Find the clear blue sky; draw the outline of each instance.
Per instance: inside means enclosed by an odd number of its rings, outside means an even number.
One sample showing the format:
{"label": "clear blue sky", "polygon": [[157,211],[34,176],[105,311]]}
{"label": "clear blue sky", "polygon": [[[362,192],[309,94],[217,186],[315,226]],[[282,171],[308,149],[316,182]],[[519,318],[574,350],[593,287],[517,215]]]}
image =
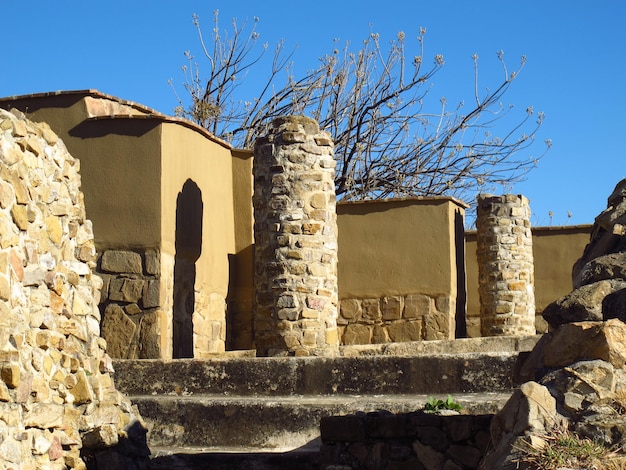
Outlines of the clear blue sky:
{"label": "clear blue sky", "polygon": [[[579,1],[533,0],[420,1],[416,0],[385,2],[367,0],[302,2],[237,0],[123,0],[92,1],[78,0],[38,1],[40,0],[2,2],[2,72],[0,76],[0,97],[49,91],[94,88],[123,99],[135,101],[170,115],[177,101],[167,82],[181,83],[185,49],[201,55],[191,15],[197,12],[207,29],[211,27],[212,11],[219,8],[222,27],[228,27],[233,17],[243,20],[258,17],[261,40],[274,44],[283,37],[287,48],[297,47],[295,60],[304,67],[315,67],[317,58],[331,50],[333,37],[358,43],[373,30],[384,40],[393,38],[401,30],[409,37],[417,36],[420,26],[427,29],[425,57],[443,54],[447,65],[434,78],[434,94],[457,98],[472,99],[472,54],[479,54],[484,85],[500,80],[496,51],[502,49],[511,69],[523,54],[527,56],[527,65],[503,100],[521,110],[531,104],[536,111],[545,111],[546,118],[535,147],[526,152],[531,156],[542,153],[544,139],[551,138],[554,147],[524,181],[509,191],[526,195],[531,201],[533,225],[589,224],[606,206],[606,199],[618,181],[625,177],[626,102],[626,0]],[[547,213],[553,212],[552,223]]]}

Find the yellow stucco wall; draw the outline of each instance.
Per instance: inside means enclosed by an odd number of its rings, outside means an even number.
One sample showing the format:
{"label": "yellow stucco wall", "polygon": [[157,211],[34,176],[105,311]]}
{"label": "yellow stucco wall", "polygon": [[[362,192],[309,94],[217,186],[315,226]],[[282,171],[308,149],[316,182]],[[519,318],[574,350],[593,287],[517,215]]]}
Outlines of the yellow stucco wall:
{"label": "yellow stucco wall", "polygon": [[[540,313],[547,305],[572,291],[572,283],[571,274],[573,265],[582,254],[586,245],[589,241],[592,225],[581,225],[566,227],[536,227],[532,229],[533,239],[533,250],[535,274],[535,294],[536,312]],[[480,306],[478,292],[478,268],[476,256],[476,231],[469,231],[466,235],[467,306],[467,317],[479,318]]]}
{"label": "yellow stucco wall", "polygon": [[235,252],[235,245],[233,205],[232,166],[230,149],[211,141],[198,132],[175,123],[162,124],[162,151],[161,208],[160,217],[162,221],[161,236],[163,254],[175,255],[176,219],[176,207],[178,195],[187,180],[191,180],[200,188],[203,207],[202,239],[201,254],[197,262],[197,273],[196,284],[204,286],[225,298],[228,290],[228,254]]}
{"label": "yellow stucco wall", "polygon": [[404,295],[414,293],[437,295],[450,293],[457,294],[457,262],[455,248],[455,218],[464,214],[464,205],[448,198],[397,199],[396,200],[341,203],[337,206],[338,217],[339,245],[338,279],[340,299],[380,297],[386,295]]}
{"label": "yellow stucco wall", "polygon": [[27,112],[30,119],[40,122],[47,122],[65,143],[71,155],[80,160],[81,188],[84,195],[87,216],[94,224],[94,240],[99,251],[110,248],[127,247],[135,248],[155,247],[159,246],[160,228],[159,188],[157,183],[160,179],[160,133],[157,121],[138,119],[113,119],[106,117],[93,121],[86,121],[90,112],[87,103],[91,98],[82,93],[64,95],[28,98],[12,101],[11,105]]}

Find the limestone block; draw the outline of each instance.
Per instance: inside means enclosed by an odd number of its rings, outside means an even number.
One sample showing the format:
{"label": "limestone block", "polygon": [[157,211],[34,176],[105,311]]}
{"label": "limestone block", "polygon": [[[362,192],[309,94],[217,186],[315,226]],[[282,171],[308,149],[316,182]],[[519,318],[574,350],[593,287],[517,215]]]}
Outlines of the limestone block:
{"label": "limestone block", "polygon": [[3,382],[10,388],[14,389],[19,386],[21,374],[21,370],[19,364],[15,363],[11,364],[5,364],[1,366],[0,371],[0,376]]}
{"label": "limestone block", "polygon": [[424,326],[423,339],[431,340],[454,339],[454,317],[448,314],[434,313],[424,318]]}
{"label": "limestone block", "polygon": [[382,325],[374,325],[372,335],[371,344],[377,344],[386,343],[390,341],[390,337],[386,327]]}
{"label": "limestone block", "polygon": [[104,271],[114,273],[123,273],[140,274],[143,272],[141,256],[137,253],[129,251],[115,250],[108,250],[102,255],[101,264],[101,269]]}
{"label": "limestone block", "polygon": [[134,279],[117,278],[110,281],[109,292],[109,299],[113,301],[117,301],[133,303],[138,303],[142,298],[145,284],[144,280]]}
{"label": "limestone block", "polygon": [[75,375],[75,382],[72,387],[68,387],[70,391],[74,397],[74,403],[78,405],[90,403],[94,401],[94,397],[93,392],[88,379],[86,375],[84,370],[78,370]]}
{"label": "limestone block", "polygon": [[44,429],[59,428],[63,426],[64,410],[64,406],[52,403],[40,403],[34,405],[24,413],[23,423],[27,427],[34,427]]}
{"label": "limestone block", "polygon": [[382,320],[399,320],[402,316],[404,305],[404,298],[400,296],[389,296],[383,298],[381,303],[382,313]]}
{"label": "limestone block", "polygon": [[0,300],[2,301],[6,301],[10,300],[11,296],[11,288],[10,283],[8,277],[2,274],[0,274]]}
{"label": "limestone block", "polygon": [[127,358],[130,346],[135,335],[136,329],[135,323],[126,316],[122,308],[116,304],[109,304],[104,312],[102,323],[102,334],[107,342],[107,352],[111,357],[123,359]]}
{"label": "limestone block", "polygon": [[14,204],[11,209],[11,213],[13,220],[15,224],[20,230],[24,231],[28,229],[29,221],[27,215],[27,209],[25,205]]}
{"label": "limestone block", "polygon": [[407,319],[413,319],[425,316],[430,315],[432,308],[432,299],[428,295],[420,294],[414,294],[412,295],[406,295],[404,303],[404,310],[403,317]]}
{"label": "limestone block", "polygon": [[9,390],[7,386],[4,382],[0,382],[0,402],[10,402],[11,400],[11,396]]}
{"label": "limestone block", "polygon": [[410,322],[396,322],[392,323],[388,326],[389,338],[394,342],[400,342],[417,341],[422,339],[422,326],[420,321],[412,321]]}
{"label": "limestone block", "polygon": [[376,323],[382,321],[382,315],[380,303],[380,299],[364,299],[361,301],[362,315],[362,321],[369,323]]}
{"label": "limestone block", "polygon": [[343,344],[347,345],[356,344],[370,344],[371,334],[371,327],[367,325],[357,324],[350,324],[346,326],[346,328],[343,337]]}
{"label": "limestone block", "polygon": [[139,343],[141,346],[139,353],[139,359],[157,359],[162,357],[161,352],[161,324],[160,320],[162,315],[160,311],[155,309],[144,313],[141,319],[141,328],[139,334]]}
{"label": "limestone block", "polygon": [[145,253],[145,269],[147,274],[150,275],[159,276],[161,273],[160,258],[159,253],[155,250],[147,250]]}

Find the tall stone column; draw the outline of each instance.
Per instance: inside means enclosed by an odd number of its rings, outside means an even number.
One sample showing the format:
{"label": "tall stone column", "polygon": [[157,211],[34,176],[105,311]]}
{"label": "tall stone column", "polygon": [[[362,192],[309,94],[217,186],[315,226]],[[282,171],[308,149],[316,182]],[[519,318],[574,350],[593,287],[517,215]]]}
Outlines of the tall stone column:
{"label": "tall stone column", "polygon": [[309,118],[299,116],[275,119],[267,136],[259,138],[255,144],[253,169],[254,175],[255,293],[254,336],[257,355],[333,355],[338,348],[337,315],[338,296],[337,289],[337,241],[336,202],[334,181],[335,165],[332,140],[329,134],[320,130],[317,122]]}
{"label": "tall stone column", "polygon": [[528,199],[521,195],[479,195],[477,202],[477,252],[479,271],[479,286],[481,329],[482,336],[518,336],[535,334],[534,265],[530,222],[530,209]]}

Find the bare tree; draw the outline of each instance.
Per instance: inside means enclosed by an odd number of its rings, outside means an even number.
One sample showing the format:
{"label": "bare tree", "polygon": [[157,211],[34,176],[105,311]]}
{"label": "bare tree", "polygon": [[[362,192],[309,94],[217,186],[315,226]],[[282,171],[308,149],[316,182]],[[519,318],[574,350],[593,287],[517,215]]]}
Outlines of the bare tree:
{"label": "bare tree", "polygon": [[[417,40],[418,53],[407,60],[405,34],[401,32],[384,49],[377,34],[371,33],[358,51],[352,51],[348,42],[340,49],[335,39],[335,50],[319,59],[319,65],[299,78],[294,77],[292,55],[285,52],[283,41],[277,45],[268,73],[261,73],[253,67],[260,67],[268,44],[258,45],[257,17],[251,29],[233,20],[231,36],[221,32],[216,10],[210,45],[205,41],[198,17],[193,15],[203,54],[209,65],[206,78],[201,75],[199,65],[187,51],[188,64],[183,67],[185,78],[184,87],[189,96],[179,100],[176,113],[194,121],[240,148],[250,148],[276,117],[293,114],[305,114],[317,120],[322,128],[330,132],[335,142],[337,196],[346,200],[373,199],[409,196],[449,195],[472,200],[476,192],[500,186],[506,187],[523,179],[545,152],[535,157],[521,157],[520,152],[531,145],[543,120],[542,112],[535,117],[531,106],[500,135],[493,135],[492,130],[501,128],[504,115],[509,121],[513,106],[503,106],[501,99],[523,67],[525,57],[514,72],[508,72],[501,50],[497,55],[503,70],[503,78],[495,88],[479,92],[478,56],[474,55],[474,95],[468,108],[464,102],[451,108],[444,97],[440,99],[435,110],[426,109],[426,99],[430,89],[430,80],[444,65],[443,55],[436,55],[431,66],[424,66],[424,47],[425,29],[421,28]],[[255,97],[246,101],[235,94],[245,78],[259,85]],[[280,72],[287,73],[279,85]]]}

